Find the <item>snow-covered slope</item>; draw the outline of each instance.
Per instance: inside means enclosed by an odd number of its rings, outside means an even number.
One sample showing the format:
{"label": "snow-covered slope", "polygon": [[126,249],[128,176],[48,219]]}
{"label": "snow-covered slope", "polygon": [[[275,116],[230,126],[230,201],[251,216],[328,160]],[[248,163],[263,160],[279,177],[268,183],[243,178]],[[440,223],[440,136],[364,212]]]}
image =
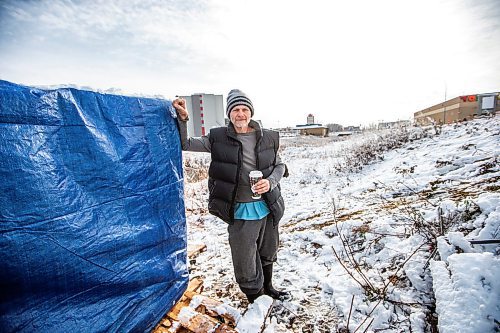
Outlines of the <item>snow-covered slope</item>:
{"label": "snow-covered slope", "polygon": [[[276,285],[291,292],[292,297],[276,305],[266,332],[334,332],[340,331],[375,332],[430,332],[436,325],[441,332],[494,332],[500,318],[500,298],[498,245],[470,245],[469,239],[499,239],[500,225],[500,116],[436,128],[400,130],[368,133],[337,142],[332,138],[282,138],[282,158],[290,168],[290,177],[281,181],[287,209],[280,226],[281,242],[276,269]],[[246,307],[245,299],[234,280],[225,224],[206,212],[206,180],[186,183],[186,202],[189,227],[189,242],[206,244],[208,249],[191,264],[191,274],[202,275],[205,281],[205,292],[241,309]],[[203,178],[209,155],[185,153],[186,175],[196,174],[195,180]],[[369,164],[360,168],[369,159]]]}

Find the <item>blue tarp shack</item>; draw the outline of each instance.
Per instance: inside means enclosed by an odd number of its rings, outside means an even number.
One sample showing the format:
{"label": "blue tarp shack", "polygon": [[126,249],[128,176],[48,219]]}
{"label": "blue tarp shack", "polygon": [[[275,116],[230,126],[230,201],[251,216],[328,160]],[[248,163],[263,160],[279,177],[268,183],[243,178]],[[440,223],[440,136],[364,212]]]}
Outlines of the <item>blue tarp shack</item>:
{"label": "blue tarp shack", "polygon": [[185,214],[183,196],[183,177],[180,142],[170,102],[162,99],[128,97],[71,89],[42,90],[0,80],[0,332],[149,332],[181,296],[188,284]]}

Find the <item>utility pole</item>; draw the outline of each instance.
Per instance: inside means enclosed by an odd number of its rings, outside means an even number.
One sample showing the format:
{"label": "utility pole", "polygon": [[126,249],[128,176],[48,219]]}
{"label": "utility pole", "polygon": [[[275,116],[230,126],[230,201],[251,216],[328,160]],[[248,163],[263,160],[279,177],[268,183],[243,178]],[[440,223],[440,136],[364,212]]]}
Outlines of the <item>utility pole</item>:
{"label": "utility pole", "polygon": [[445,81],[445,89],[444,96],[444,100],[443,107],[444,105],[443,116],[443,125],[446,124],[446,109],[447,93],[447,84]]}

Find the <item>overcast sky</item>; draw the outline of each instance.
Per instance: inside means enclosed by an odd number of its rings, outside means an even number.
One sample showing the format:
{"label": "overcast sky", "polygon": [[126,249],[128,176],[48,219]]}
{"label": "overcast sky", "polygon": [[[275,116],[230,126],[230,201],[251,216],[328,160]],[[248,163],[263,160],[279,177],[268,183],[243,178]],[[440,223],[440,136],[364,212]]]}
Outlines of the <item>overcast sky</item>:
{"label": "overcast sky", "polygon": [[307,113],[315,114],[316,122],[356,125],[411,118],[414,112],[442,101],[460,95],[500,91],[500,0],[353,0],[349,1],[237,0],[176,1],[134,0],[71,1],[67,0],[30,1],[0,0],[0,79],[28,85],[48,85],[71,84],[99,89],[117,88],[127,93],[150,95],[160,94],[170,99],[177,95],[188,95],[200,92],[226,95],[231,88],[238,88],[250,95],[255,107],[255,118],[262,119],[266,127],[305,124]]}

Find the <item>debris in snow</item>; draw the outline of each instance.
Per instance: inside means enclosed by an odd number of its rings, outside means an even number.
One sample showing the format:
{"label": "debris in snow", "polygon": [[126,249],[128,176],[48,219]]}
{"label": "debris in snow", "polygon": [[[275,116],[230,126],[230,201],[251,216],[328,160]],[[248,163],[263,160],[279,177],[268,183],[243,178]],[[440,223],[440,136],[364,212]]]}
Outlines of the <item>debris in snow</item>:
{"label": "debris in snow", "polygon": [[238,331],[231,328],[225,324],[217,321],[211,317],[205,314],[200,313],[196,311],[190,307],[183,307],[179,313],[178,319],[181,325],[185,328],[194,333],[210,333],[214,332],[221,333],[238,333]]}
{"label": "debris in snow", "polygon": [[213,299],[207,297],[202,295],[194,295],[189,305],[192,308],[199,312],[206,313],[212,317],[216,317],[220,316],[225,320],[223,321],[233,327],[241,320],[241,315],[239,311],[232,307],[228,305]]}
{"label": "debris in snow", "polygon": [[197,292],[202,290],[203,281],[198,278],[193,278],[190,282],[186,291],[181,298],[153,330],[153,333],[173,333],[177,332],[206,333],[238,333],[235,327],[238,321],[240,321],[241,315],[239,311],[219,301],[200,295]]}

